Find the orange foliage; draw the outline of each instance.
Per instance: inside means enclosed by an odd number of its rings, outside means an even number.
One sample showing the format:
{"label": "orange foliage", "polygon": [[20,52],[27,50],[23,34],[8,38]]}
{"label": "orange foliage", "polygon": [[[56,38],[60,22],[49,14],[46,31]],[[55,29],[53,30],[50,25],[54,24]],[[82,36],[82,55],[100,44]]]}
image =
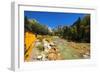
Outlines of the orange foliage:
{"label": "orange foliage", "polygon": [[36,36],[32,33],[28,32],[25,32],[24,42],[25,46],[25,50],[26,50],[28,51],[24,54],[25,58],[25,61],[29,61],[31,59],[32,55],[32,50],[34,46],[36,40]]}

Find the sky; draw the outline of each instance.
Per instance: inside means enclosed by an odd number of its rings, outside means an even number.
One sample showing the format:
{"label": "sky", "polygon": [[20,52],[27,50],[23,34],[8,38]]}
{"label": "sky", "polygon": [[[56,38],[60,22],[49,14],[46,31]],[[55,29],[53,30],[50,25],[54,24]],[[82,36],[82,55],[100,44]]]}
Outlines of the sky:
{"label": "sky", "polygon": [[65,25],[69,26],[73,24],[80,16],[81,20],[86,14],[78,13],[68,13],[54,12],[46,12],[32,11],[24,11],[24,16],[25,16],[29,19],[33,19],[37,20],[40,24],[47,25],[48,27],[53,28],[57,27],[57,25],[64,25],[65,27]]}

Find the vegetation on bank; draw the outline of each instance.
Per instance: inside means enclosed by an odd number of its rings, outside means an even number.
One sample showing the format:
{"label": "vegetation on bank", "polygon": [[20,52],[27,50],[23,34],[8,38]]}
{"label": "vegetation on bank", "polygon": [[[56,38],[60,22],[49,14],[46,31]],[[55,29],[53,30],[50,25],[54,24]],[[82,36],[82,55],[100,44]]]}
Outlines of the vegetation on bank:
{"label": "vegetation on bank", "polygon": [[70,26],[58,26],[56,30],[55,29],[55,34],[60,36],[61,37],[70,41],[81,42],[85,42],[90,43],[90,15],[88,15],[83,18],[84,19],[79,18],[75,21],[77,22],[75,22]]}

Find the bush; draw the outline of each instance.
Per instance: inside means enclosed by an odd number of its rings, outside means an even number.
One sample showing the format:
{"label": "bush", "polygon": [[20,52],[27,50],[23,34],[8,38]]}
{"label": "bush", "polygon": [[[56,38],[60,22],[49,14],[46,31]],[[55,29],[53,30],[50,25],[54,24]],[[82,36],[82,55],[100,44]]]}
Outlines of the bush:
{"label": "bush", "polygon": [[37,46],[37,47],[40,52],[45,50],[44,49],[44,48],[42,44],[40,45]]}

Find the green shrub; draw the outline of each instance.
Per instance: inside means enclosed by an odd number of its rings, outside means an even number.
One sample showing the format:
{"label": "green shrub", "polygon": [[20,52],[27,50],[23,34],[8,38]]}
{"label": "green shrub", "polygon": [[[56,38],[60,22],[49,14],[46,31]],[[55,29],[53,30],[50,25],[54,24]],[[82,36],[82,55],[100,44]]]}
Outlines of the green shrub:
{"label": "green shrub", "polygon": [[37,47],[39,51],[44,51],[44,48],[42,44],[40,45],[37,46]]}

